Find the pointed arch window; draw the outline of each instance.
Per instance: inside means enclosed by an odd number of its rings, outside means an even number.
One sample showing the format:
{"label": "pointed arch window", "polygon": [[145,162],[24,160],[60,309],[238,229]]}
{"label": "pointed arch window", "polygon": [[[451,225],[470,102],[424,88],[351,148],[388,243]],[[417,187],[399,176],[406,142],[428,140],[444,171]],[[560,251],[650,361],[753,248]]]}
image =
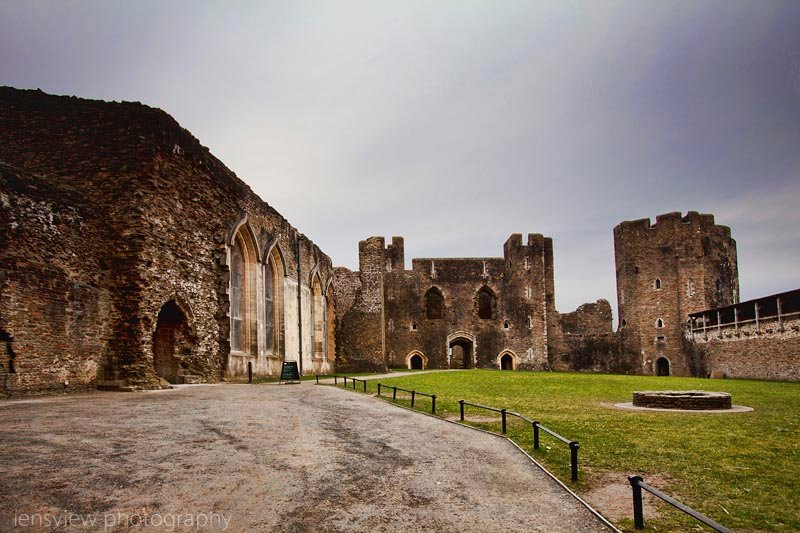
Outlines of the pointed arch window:
{"label": "pointed arch window", "polygon": [[230,343],[231,351],[241,354],[258,355],[258,327],[256,282],[257,264],[258,259],[255,245],[246,226],[242,226],[236,234],[230,247],[230,284],[229,289],[230,307],[229,311],[230,321]]}
{"label": "pointed arch window", "polygon": [[272,261],[267,261],[266,267],[265,284],[265,318],[264,322],[265,342],[265,349],[268,354],[274,352],[275,344],[275,273]]}
{"label": "pointed arch window", "polygon": [[439,319],[443,318],[444,302],[444,297],[438,288],[432,287],[426,292],[425,297],[426,317],[429,319]]}
{"label": "pointed arch window", "polygon": [[280,342],[283,323],[283,303],[284,269],[282,260],[277,248],[273,248],[266,262],[264,281],[264,348],[267,355],[275,355],[280,354]]}
{"label": "pointed arch window", "polygon": [[231,320],[231,330],[230,339],[232,351],[242,351],[244,344],[244,308],[243,304],[244,296],[244,278],[245,274],[243,254],[237,238],[231,253],[231,289],[230,300],[231,308],[230,312]]}
{"label": "pointed arch window", "polygon": [[478,315],[480,319],[491,319],[494,314],[494,294],[490,288],[484,285],[478,292],[477,297]]}
{"label": "pointed arch window", "polygon": [[325,344],[324,340],[325,330],[325,307],[319,275],[315,275],[312,284],[312,310],[313,332],[313,357],[317,359],[324,359],[325,351]]}

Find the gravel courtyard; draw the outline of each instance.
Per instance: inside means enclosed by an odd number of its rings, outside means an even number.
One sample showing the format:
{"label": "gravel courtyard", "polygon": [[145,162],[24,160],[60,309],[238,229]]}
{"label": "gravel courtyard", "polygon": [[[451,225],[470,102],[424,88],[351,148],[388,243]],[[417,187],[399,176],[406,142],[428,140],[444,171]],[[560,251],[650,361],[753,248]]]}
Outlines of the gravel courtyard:
{"label": "gravel courtyard", "polygon": [[96,393],[0,403],[0,530],[105,530],[146,529],[258,531],[607,531],[602,523],[519,453],[509,442],[476,431],[394,407],[378,400],[329,387],[304,383],[300,385],[247,385],[189,386],[169,391],[133,393]]}

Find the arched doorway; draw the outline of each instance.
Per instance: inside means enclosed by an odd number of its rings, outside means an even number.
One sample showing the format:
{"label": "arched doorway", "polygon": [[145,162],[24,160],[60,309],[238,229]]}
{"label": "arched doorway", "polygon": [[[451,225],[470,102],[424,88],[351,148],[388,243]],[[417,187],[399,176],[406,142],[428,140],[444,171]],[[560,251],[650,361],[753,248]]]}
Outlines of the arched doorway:
{"label": "arched doorway", "polygon": [[656,360],[656,376],[670,376],[670,365],[669,360],[663,357],[661,357]]}
{"label": "arched doorway", "polygon": [[474,367],[474,341],[465,337],[456,337],[448,341],[449,361],[450,361],[449,368],[466,369]]}
{"label": "arched doorway", "polygon": [[427,367],[428,363],[427,357],[421,352],[417,350],[414,350],[407,355],[405,359],[406,368],[411,369],[424,369]]}
{"label": "arched doorway", "polygon": [[153,342],[153,358],[155,374],[171,383],[176,383],[179,370],[178,348],[185,341],[188,324],[187,317],[173,299],[164,304],[159,312]]}
{"label": "arched doorway", "polygon": [[501,370],[514,370],[514,362],[513,357],[510,353],[506,353],[501,356],[500,362],[500,366]]}

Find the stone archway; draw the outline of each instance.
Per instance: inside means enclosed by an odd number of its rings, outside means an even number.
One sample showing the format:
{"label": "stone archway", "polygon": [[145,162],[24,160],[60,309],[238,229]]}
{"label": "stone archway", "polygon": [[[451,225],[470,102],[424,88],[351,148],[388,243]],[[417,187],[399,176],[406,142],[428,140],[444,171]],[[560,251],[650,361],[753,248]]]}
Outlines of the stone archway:
{"label": "stone archway", "polygon": [[463,332],[458,332],[447,337],[448,344],[448,368],[468,369],[475,367],[476,344],[474,335]]}
{"label": "stone archway", "polygon": [[509,352],[505,352],[500,355],[499,362],[499,366],[501,370],[514,370],[516,365],[515,364],[515,359],[514,355]]}
{"label": "stone archway", "polygon": [[428,365],[428,361],[426,356],[421,352],[417,350],[414,350],[407,355],[405,359],[406,364],[406,368],[411,369],[425,369]]}
{"label": "stone archway", "polygon": [[656,360],[656,376],[670,376],[670,363],[668,359],[664,357],[661,357]]}
{"label": "stone archway", "polygon": [[177,383],[180,372],[180,352],[182,347],[187,341],[189,326],[187,316],[174,300],[169,300],[159,311],[156,328],[153,339],[153,362],[156,375],[171,383]]}

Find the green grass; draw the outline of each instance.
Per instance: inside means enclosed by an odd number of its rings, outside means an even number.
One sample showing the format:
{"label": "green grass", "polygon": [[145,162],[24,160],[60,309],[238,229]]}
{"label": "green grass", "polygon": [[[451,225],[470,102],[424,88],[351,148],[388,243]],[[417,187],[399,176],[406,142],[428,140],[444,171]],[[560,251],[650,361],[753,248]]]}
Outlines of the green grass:
{"label": "green grass", "polygon": [[[645,480],[661,479],[653,486],[736,531],[800,531],[800,465],[800,383],[743,380],[711,380],[569,373],[507,372],[488,370],[433,373],[378,380],[383,384],[398,386],[437,395],[437,415],[457,418],[460,399],[515,411],[536,420],[564,436],[580,442],[580,482],[571,485],[580,493],[589,490],[602,474],[612,474],[625,483],[628,474],[641,474]],[[602,405],[631,401],[632,390],[700,389],[731,392],[734,404],[754,407],[753,413],[709,414],[623,411]],[[540,450],[533,452],[531,427],[509,417],[509,435],[560,478],[569,483],[569,448],[542,432]],[[665,505],[659,506],[660,517],[645,522],[648,531],[687,531],[700,523]],[[473,425],[500,432],[499,415],[495,423],[484,421]],[[430,411],[430,399],[419,397],[416,409]],[[467,408],[467,416],[493,416],[489,411]],[[632,521],[626,520],[617,525],[626,530],[632,530]],[[368,393],[375,393],[377,381],[369,381]]]}

